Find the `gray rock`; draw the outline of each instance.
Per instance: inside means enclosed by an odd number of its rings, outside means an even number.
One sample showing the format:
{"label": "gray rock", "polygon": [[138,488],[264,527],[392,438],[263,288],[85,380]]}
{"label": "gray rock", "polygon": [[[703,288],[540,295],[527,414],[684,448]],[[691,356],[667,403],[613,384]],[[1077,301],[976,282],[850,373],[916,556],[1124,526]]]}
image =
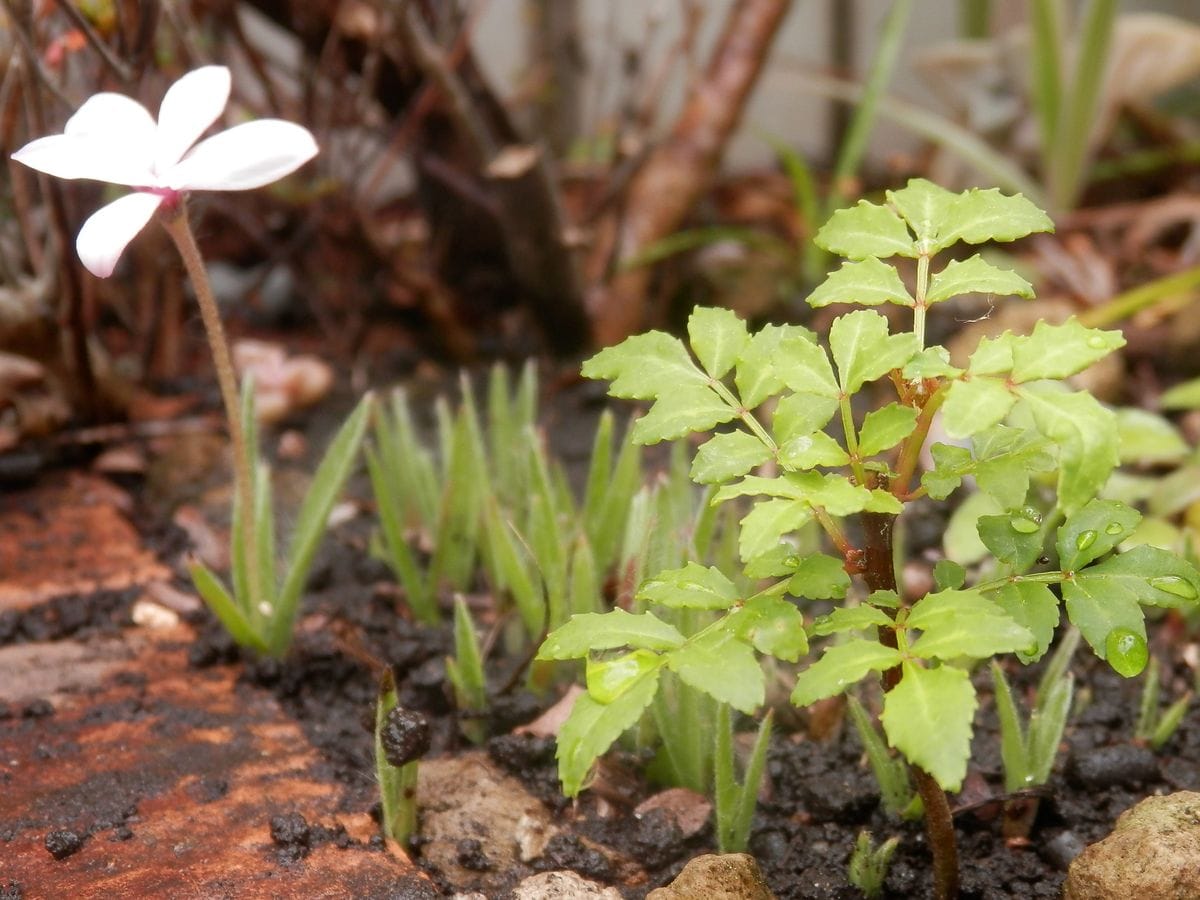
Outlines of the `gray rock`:
{"label": "gray rock", "polygon": [[704,855],[691,860],[672,883],[666,887],[657,889],[648,894],[646,900],[695,900],[700,897],[706,900],[775,900],[774,895],[767,885],[753,856],[740,854]]}
{"label": "gray rock", "polygon": [[621,900],[621,893],[614,888],[602,886],[570,871],[543,872],[523,879],[513,890],[513,900]]}
{"label": "gray rock", "polygon": [[1071,865],[1064,889],[1063,900],[1126,900],[1131,897],[1153,898],[1157,900],[1194,900],[1200,896],[1200,792],[1179,792],[1172,795],[1147,798],[1119,817],[1112,833],[1105,839],[1088,847]]}

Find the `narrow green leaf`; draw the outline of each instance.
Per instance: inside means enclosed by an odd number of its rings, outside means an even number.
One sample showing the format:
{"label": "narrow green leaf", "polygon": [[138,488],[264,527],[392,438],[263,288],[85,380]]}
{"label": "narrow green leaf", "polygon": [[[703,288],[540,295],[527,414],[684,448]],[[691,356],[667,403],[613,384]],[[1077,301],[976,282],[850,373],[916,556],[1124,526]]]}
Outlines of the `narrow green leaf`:
{"label": "narrow green leaf", "polygon": [[978,253],[965,260],[952,260],[939,272],[932,277],[926,297],[926,304],[932,304],[970,293],[976,293],[1031,298],[1035,295],[1032,285],[1014,271],[1001,269],[985,261]]}
{"label": "narrow green leaf", "polygon": [[681,569],[665,570],[644,583],[636,596],[641,600],[673,608],[702,609],[728,609],[738,600],[738,591],[734,584],[715,567],[705,567],[693,561]]}
{"label": "narrow green leaf", "polygon": [[659,667],[645,674],[612,703],[602,704],[585,693],[578,697],[567,720],[559,731],[557,756],[564,794],[573,798],[580,792],[595,760],[606,751],[621,734],[635,724],[652,701],[657,691]]}
{"label": "narrow green leaf", "polygon": [[900,684],[885,695],[884,708],[881,719],[890,744],[902,752],[908,760],[931,774],[944,790],[958,791],[966,774],[973,717],[977,706],[975,691],[966,671],[947,665],[926,669],[905,661]]}
{"label": "narrow green leaf", "polygon": [[631,614],[619,607],[603,614],[592,613],[573,616],[567,623],[550,634],[539,648],[537,659],[544,660],[581,658],[594,651],[627,647],[655,650],[669,650],[683,645],[685,638],[675,627],[659,619],[650,613]]}
{"label": "narrow green leaf", "polygon": [[1068,672],[1065,676],[1055,680],[1042,701],[1036,706],[1031,715],[1027,739],[1028,755],[1030,762],[1030,782],[1035,785],[1045,784],[1049,779],[1069,714],[1073,695],[1073,676]]}
{"label": "narrow green leaf", "polygon": [[260,652],[268,652],[267,636],[258,634],[244,615],[219,577],[197,559],[191,559],[188,563],[188,570],[194,586],[229,634],[239,646],[247,647]]}
{"label": "narrow green leaf", "polygon": [[859,310],[837,317],[831,327],[829,337],[830,348],[837,366],[842,390],[847,394],[855,394],[864,383],[876,380],[894,369],[903,368],[918,350],[916,336],[910,333],[889,335],[887,320],[881,315],[871,310]]}
{"label": "narrow green leaf", "polygon": [[894,757],[889,753],[882,737],[871,721],[861,703],[852,694],[848,694],[848,708],[854,725],[879,785],[885,808],[893,815],[899,816],[908,808],[914,799],[914,795],[907,769],[902,760]]}
{"label": "narrow green leaf", "polygon": [[699,448],[691,466],[691,479],[700,484],[717,484],[744,475],[757,466],[766,462],[771,456],[771,451],[759,438],[745,431],[736,430],[716,434]]}
{"label": "narrow green leaf", "polygon": [[860,457],[869,457],[894,447],[911,434],[915,427],[918,412],[914,408],[896,403],[891,403],[866,415],[858,437]]}
{"label": "narrow green leaf", "polygon": [[441,618],[436,599],[412,550],[408,544],[404,530],[403,519],[394,476],[373,447],[367,445],[365,455],[376,505],[387,563],[398,579],[404,591],[406,601],[418,621],[430,625],[438,624]]}
{"label": "narrow green leaf", "polygon": [[1004,772],[1006,792],[1013,793],[1031,785],[1031,765],[1022,720],[1015,703],[1009,683],[1000,666],[993,660],[990,666],[992,677],[996,711],[1000,726],[1001,744],[1001,756]]}
{"label": "narrow green leaf", "polygon": [[869,257],[887,258],[898,255],[913,257],[917,255],[913,240],[904,222],[889,208],[861,200],[853,207],[837,210],[814,237],[815,243],[830,253],[850,259],[857,260]]}
{"label": "narrow green leaf", "polygon": [[773,721],[773,711],[768,710],[759,726],[754,743],[746,763],[744,779],[739,794],[737,812],[731,834],[727,835],[725,846],[721,847],[722,852],[737,852],[744,851],[748,843],[753,817],[765,773]]}
{"label": "narrow green leaf", "polygon": [[884,671],[902,662],[901,653],[894,648],[886,647],[874,640],[852,639],[844,643],[828,647],[820,659],[812,664],[798,676],[791,698],[792,704],[802,707],[808,706],[817,701],[840,693],[863,678],[871,671]]}
{"label": "narrow green leaf", "polygon": [[1162,409],[1193,409],[1200,408],[1200,377],[1176,385],[1164,392],[1159,401]]}
{"label": "narrow green leaf", "polygon": [[478,712],[487,708],[487,685],[482,653],[472,617],[462,595],[454,597],[454,674],[451,679],[455,689],[458,708]]}
{"label": "narrow green leaf", "polygon": [[1121,462],[1148,465],[1183,462],[1192,451],[1176,427],[1165,418],[1149,411],[1132,407],[1123,407],[1116,410]]}
{"label": "narrow green leaf", "polygon": [[584,363],[582,373],[585,378],[612,380],[609,391],[612,396],[629,399],[654,399],[664,392],[671,392],[684,387],[699,388],[706,384],[707,378],[694,363],[681,341],[663,332],[652,331],[630,337],[618,345],[605,348]]}
{"label": "narrow green leaf", "polygon": [[692,349],[707,373],[716,380],[722,378],[731,370],[749,342],[749,335],[745,324],[732,310],[710,307],[697,307],[688,319],[688,333]]}
{"label": "narrow green leaf", "polygon": [[868,257],[858,262],[844,262],[841,268],[832,272],[820,286],[810,294],[807,300],[809,305],[818,308],[836,303],[875,306],[885,303],[892,303],[910,307],[915,304],[895,268],[874,257]]}
{"label": "narrow green leaf", "polygon": [[1043,320],[1037,323],[1031,336],[1016,338],[1013,349],[1012,380],[1017,383],[1046,379],[1063,379],[1082,371],[1126,343],[1121,332],[1086,328],[1073,317],[1060,325],[1052,325]]}
{"label": "narrow green leaf", "polygon": [[1057,545],[1059,564],[1064,571],[1076,571],[1108,553],[1129,536],[1142,518],[1139,512],[1118,501],[1094,499],[1068,517],[1058,530]]}
{"label": "narrow green leaf", "polygon": [[688,685],[746,714],[752,714],[765,700],[764,673],[752,649],[723,628],[705,632],[689,641],[685,645],[666,654],[666,665]]}

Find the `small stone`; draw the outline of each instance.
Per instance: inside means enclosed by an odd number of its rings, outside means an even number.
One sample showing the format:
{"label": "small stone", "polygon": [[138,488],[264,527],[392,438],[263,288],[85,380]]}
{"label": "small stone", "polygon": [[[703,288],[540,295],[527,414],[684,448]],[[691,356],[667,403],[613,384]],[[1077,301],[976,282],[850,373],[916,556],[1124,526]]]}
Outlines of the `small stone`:
{"label": "small stone", "polygon": [[1125,900],[1130,897],[1153,898],[1157,900],[1196,900],[1200,892],[1200,792],[1180,792],[1166,796],[1148,797],[1119,817],[1112,833],[1105,839],[1086,848],[1070,866],[1063,894],[1064,900]]}
{"label": "small stone", "polygon": [[60,861],[67,858],[80,850],[84,843],[84,837],[73,831],[64,829],[52,831],[47,834],[44,842],[46,849],[55,859]]}
{"label": "small stone", "polygon": [[512,894],[513,900],[621,900],[621,893],[614,888],[606,887],[586,879],[574,872],[568,871],[543,872],[526,878],[516,885]]}
{"label": "small stone", "polygon": [[645,900],[693,900],[698,897],[707,900],[775,900],[775,896],[768,887],[754,858],[747,854],[703,855],[690,861],[670,885],[651,891]]}
{"label": "small stone", "polygon": [[397,768],[419,759],[430,751],[431,737],[429,723],[420,712],[399,707],[395,707],[387,713],[380,734],[380,740],[388,763]]}
{"label": "small stone", "polygon": [[1073,831],[1064,830],[1045,843],[1040,850],[1040,856],[1060,871],[1066,871],[1072,862],[1084,850],[1084,843]]}
{"label": "small stone", "polygon": [[1113,746],[1081,751],[1073,750],[1066,764],[1066,777],[1076,786],[1090,790],[1101,790],[1116,787],[1134,787],[1158,780],[1159,773],[1158,759],[1149,748],[1132,744],[1119,744]]}

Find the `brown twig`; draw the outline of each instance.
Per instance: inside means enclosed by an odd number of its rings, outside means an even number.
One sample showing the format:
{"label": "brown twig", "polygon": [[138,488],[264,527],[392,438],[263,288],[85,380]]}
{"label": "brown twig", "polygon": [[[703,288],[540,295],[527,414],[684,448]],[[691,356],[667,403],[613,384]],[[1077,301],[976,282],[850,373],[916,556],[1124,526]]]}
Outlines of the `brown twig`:
{"label": "brown twig", "polygon": [[116,55],[72,1],[68,0],[56,0],[56,6],[71,22],[114,75],[125,84],[130,84],[135,77],[132,67]]}

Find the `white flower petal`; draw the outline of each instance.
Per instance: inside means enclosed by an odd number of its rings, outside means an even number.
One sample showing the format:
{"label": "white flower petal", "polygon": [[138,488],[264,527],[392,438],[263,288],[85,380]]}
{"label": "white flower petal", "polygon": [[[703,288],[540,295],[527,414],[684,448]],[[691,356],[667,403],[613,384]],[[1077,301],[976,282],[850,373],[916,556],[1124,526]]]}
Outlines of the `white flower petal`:
{"label": "white flower petal", "polygon": [[159,110],[157,141],[154,152],[158,172],[165,173],[180,160],[187,151],[216,120],[225,108],[231,90],[231,77],[229,69],[223,66],[205,66],[187,73],[173,84],[166,93]]}
{"label": "white flower petal", "polygon": [[157,129],[154,119],[147,109],[132,98],[119,94],[105,92],[91,96],[67,122],[64,130],[64,134],[85,137],[102,137],[108,140],[120,139],[133,147],[140,145],[149,153],[149,145],[153,143]]}
{"label": "white flower petal", "polygon": [[119,199],[101,208],[86,221],[80,231],[76,243],[77,252],[85,267],[96,276],[106,278],[110,276],[126,247],[138,233],[142,230],[163,201],[161,196],[143,192],[135,192]]}
{"label": "white flower petal", "polygon": [[244,190],[260,187],[291,173],[317,154],[318,147],[311,133],[300,125],[276,119],[262,119],[236,126],[202,141],[172,170],[165,174],[166,186],[176,190]]}
{"label": "white flower petal", "polygon": [[143,158],[133,147],[105,138],[68,134],[49,136],[35,140],[12,155],[14,160],[58,178],[69,179],[89,179],[133,186],[153,186],[156,180],[148,158]]}

